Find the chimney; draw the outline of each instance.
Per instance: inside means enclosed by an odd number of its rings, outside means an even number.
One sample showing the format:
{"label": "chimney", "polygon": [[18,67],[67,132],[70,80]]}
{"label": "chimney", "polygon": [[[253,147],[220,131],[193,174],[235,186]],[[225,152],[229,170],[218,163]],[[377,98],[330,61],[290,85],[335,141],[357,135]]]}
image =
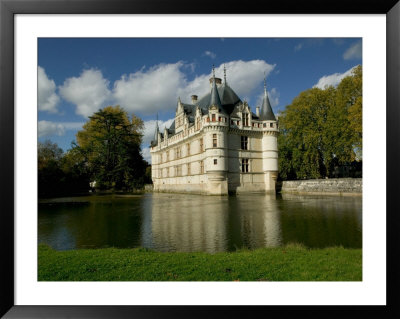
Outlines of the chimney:
{"label": "chimney", "polygon": [[256,114],[259,118],[260,114],[260,106],[257,106],[256,109]]}
{"label": "chimney", "polygon": [[194,105],[196,104],[198,97],[197,95],[192,95],[191,98],[193,106]]}
{"label": "chimney", "polygon": [[[215,78],[215,81],[218,88],[220,86],[222,82],[221,78]],[[209,79],[210,83],[210,87],[212,87],[213,81],[213,77],[212,77]]]}

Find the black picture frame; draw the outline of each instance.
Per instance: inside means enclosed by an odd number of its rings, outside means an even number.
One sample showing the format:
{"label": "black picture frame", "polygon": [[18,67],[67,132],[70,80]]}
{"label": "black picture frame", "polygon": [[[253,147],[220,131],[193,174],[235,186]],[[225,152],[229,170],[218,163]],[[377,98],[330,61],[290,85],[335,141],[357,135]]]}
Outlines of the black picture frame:
{"label": "black picture frame", "polygon": [[[188,1],[138,0],[51,0],[0,0],[0,155],[0,178],[1,228],[0,235],[2,246],[1,260],[0,303],[0,314],[6,318],[165,318],[195,318],[212,317],[225,318],[233,316],[245,317],[260,314],[271,317],[286,316],[307,317],[320,316],[336,318],[343,318],[367,315],[378,318],[400,317],[397,288],[399,284],[399,263],[396,258],[399,240],[399,205],[396,199],[399,176],[400,151],[398,139],[400,135],[400,62],[400,3],[396,0],[354,0],[296,1],[290,0],[257,2],[249,0],[238,3],[205,0],[193,2]],[[281,14],[385,14],[387,21],[387,90],[386,113],[386,173],[386,185],[379,185],[386,188],[387,252],[387,306],[209,306],[23,306],[14,304],[14,176],[15,172],[14,159],[14,15],[19,14],[40,14],[47,14],[204,14]]]}

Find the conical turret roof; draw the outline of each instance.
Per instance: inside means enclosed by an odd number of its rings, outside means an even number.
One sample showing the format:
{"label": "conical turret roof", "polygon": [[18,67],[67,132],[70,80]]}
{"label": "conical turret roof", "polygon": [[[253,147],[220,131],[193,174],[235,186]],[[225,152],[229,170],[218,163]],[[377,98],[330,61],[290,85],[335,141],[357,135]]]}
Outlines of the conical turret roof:
{"label": "conical turret roof", "polygon": [[158,136],[159,132],[158,121],[158,114],[157,117],[155,128],[154,136],[152,141],[151,142],[151,146],[154,146],[158,144]]}
{"label": "conical turret roof", "polygon": [[210,101],[209,105],[212,106],[217,106],[220,110],[221,108],[221,101],[216,84],[215,77],[215,73],[213,68],[213,80],[211,92]]}
{"label": "conical turret roof", "polygon": [[264,95],[261,109],[260,114],[260,120],[276,121],[275,115],[274,114],[269,100],[265,82],[265,79],[264,82]]}

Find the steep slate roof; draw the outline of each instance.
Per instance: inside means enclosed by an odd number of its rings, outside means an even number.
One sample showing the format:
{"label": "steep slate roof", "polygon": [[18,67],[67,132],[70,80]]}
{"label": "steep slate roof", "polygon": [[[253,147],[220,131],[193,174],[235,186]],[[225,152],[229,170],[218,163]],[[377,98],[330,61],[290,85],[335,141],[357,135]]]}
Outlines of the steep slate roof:
{"label": "steep slate roof", "polygon": [[155,128],[155,132],[153,138],[153,139],[150,143],[151,146],[154,146],[158,144],[158,135],[159,131],[158,122],[158,113],[157,115],[157,119]]}
{"label": "steep slate roof", "polygon": [[266,89],[266,85],[264,83],[264,94],[262,106],[260,112],[260,120],[271,120],[276,121],[276,119],[269,101],[268,94]]}
{"label": "steep slate roof", "polygon": [[221,111],[222,107],[221,102],[219,95],[216,84],[215,75],[213,77],[212,87],[210,95],[210,99],[209,106],[217,106]]}
{"label": "steep slate roof", "polygon": [[[216,105],[219,107],[220,111],[226,114],[232,114],[234,107],[243,102],[226,82],[226,74],[224,74],[224,83],[218,87],[215,80],[215,76],[213,76],[213,82],[211,91],[197,101],[195,105],[191,104],[182,103],[185,112],[188,116],[189,124],[194,123],[196,108],[199,107],[202,115],[208,114],[209,108],[212,105]],[[262,106],[260,112],[260,116],[258,116],[254,113],[251,113],[253,119],[266,120],[272,120],[276,121],[268,96],[265,83],[264,84],[264,96]],[[167,130],[169,134],[174,135],[175,133],[175,120]]]}
{"label": "steep slate roof", "polygon": [[[237,104],[242,102],[235,92],[225,83],[224,83],[219,87],[217,87],[218,94],[220,98],[221,106],[225,113],[230,114],[232,111],[234,106]],[[203,111],[203,114],[207,114],[208,112],[208,108],[211,104],[211,92],[200,98],[196,104],[197,105],[202,108],[202,110],[207,110],[206,112]]]}
{"label": "steep slate roof", "polygon": [[[189,123],[194,123],[196,108],[198,106],[202,114],[203,115],[208,114],[208,109],[212,104],[218,105],[221,111],[226,114],[231,114],[233,110],[234,106],[242,102],[236,93],[225,83],[218,87],[216,85],[214,80],[213,82],[213,87],[210,92],[197,101],[196,105],[192,104],[182,103],[184,110],[185,114],[187,114],[189,119]],[[169,128],[168,131],[171,135],[175,133],[175,120]],[[217,93],[212,96],[213,91]],[[214,85],[216,89],[214,90]]]}

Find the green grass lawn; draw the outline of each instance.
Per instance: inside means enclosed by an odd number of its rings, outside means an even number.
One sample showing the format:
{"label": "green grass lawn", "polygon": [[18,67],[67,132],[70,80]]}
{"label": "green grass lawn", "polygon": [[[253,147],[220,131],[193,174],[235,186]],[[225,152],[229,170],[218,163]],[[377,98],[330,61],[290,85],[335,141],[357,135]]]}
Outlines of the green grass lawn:
{"label": "green grass lawn", "polygon": [[362,281],[362,250],[338,247],[319,249],[310,249],[295,244],[282,247],[209,254],[200,252],[192,253],[171,252],[171,253],[156,252],[145,249],[117,249],[113,248],[82,250],[56,251],[45,245],[38,245],[38,281],[45,281]]}

